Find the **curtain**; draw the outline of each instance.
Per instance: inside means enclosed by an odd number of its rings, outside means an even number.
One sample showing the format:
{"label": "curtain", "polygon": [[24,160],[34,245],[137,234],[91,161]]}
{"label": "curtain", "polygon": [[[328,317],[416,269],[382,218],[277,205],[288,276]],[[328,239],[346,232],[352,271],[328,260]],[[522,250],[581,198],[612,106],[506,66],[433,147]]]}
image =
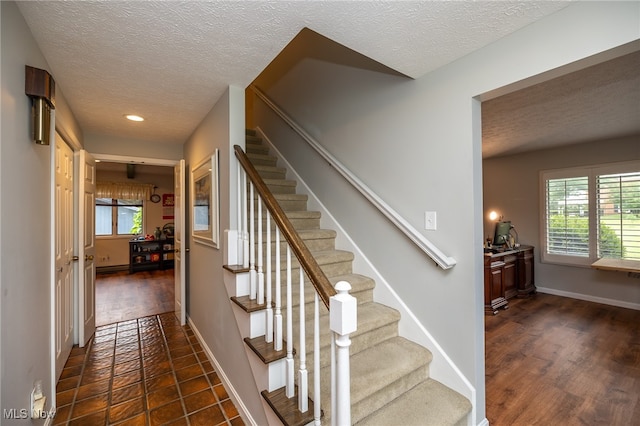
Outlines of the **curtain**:
{"label": "curtain", "polygon": [[97,182],[96,189],[96,198],[132,199],[133,200],[149,200],[151,194],[154,187],[153,184],[134,183],[126,182]]}

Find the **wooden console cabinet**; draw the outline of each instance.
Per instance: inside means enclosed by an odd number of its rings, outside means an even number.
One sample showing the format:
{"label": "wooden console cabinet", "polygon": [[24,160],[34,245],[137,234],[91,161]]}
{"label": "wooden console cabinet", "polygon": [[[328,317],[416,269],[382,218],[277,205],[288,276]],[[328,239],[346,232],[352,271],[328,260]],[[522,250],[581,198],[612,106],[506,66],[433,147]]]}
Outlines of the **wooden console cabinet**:
{"label": "wooden console cabinet", "polygon": [[484,253],[484,271],[485,313],[497,314],[499,308],[508,309],[508,299],[516,296],[521,298],[528,297],[536,291],[534,283],[534,258],[532,246],[522,246],[516,249],[499,252],[492,251]]}

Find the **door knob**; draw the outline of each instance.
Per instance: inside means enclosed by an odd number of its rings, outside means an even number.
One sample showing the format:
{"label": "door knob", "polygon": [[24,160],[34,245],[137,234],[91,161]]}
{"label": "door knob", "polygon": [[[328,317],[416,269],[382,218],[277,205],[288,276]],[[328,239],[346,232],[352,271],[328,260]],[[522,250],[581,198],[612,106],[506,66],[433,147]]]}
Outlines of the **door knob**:
{"label": "door knob", "polygon": [[79,260],[79,256],[73,256],[72,259],[72,261],[77,261]]}
{"label": "door knob", "polygon": [[94,260],[94,256],[92,255],[85,255],[85,261],[92,261]]}

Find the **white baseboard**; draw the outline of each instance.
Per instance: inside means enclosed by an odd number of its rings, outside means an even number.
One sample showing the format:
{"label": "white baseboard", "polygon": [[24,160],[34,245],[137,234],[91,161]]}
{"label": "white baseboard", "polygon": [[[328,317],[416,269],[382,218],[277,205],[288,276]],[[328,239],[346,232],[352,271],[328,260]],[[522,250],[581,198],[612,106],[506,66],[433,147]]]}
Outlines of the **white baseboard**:
{"label": "white baseboard", "polygon": [[188,316],[187,321],[210,361],[214,366],[217,374],[228,393],[230,398],[234,404],[243,420],[246,424],[258,426],[258,424],[252,416],[248,409],[244,404],[218,362],[202,337],[202,336],[195,325],[192,320]]}
{"label": "white baseboard", "polygon": [[543,293],[565,297],[613,306],[636,310],[640,310],[640,304],[605,298],[566,291],[543,287],[536,286],[537,292]]}

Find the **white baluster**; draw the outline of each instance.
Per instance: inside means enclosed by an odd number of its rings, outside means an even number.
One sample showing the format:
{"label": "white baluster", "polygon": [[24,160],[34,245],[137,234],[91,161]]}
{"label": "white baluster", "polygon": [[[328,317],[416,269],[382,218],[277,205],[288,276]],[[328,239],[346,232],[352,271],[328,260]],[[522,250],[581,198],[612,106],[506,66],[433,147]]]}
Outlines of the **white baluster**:
{"label": "white baluster", "polygon": [[298,410],[303,413],[308,411],[308,372],[306,366],[306,338],[305,305],[304,276],[304,272],[302,267],[300,264],[299,271],[299,288],[300,286],[299,295],[299,338],[300,342],[299,357],[300,364],[298,378]]}
{"label": "white baluster", "polygon": [[321,403],[320,370],[320,335],[319,304],[319,295],[314,290],[314,425],[321,425]]}
{"label": "white baluster", "polygon": [[275,228],[275,242],[276,252],[275,256],[276,258],[274,264],[276,269],[275,274],[275,328],[275,336],[274,349],[277,351],[281,351],[283,347],[283,321],[281,307],[282,302],[281,291],[281,269],[280,264],[281,260],[280,249],[280,231],[278,227]]}
{"label": "white baluster", "polygon": [[236,190],[237,194],[237,228],[238,232],[237,236],[238,240],[237,247],[237,256],[238,264],[244,263],[243,252],[243,248],[244,244],[243,239],[243,200],[242,198],[243,194],[242,190],[243,184],[243,178],[242,180],[243,171],[242,167],[238,161],[237,164],[237,186]]}
{"label": "white baluster", "polygon": [[336,334],[335,385],[331,385],[336,394],[336,402],[335,411],[332,410],[332,420],[334,417],[337,425],[351,425],[350,406],[350,378],[349,347],[351,343],[349,335],[357,330],[357,302],[355,298],[348,293],[351,288],[350,284],[344,281],[339,281],[335,287],[337,294],[330,299],[330,329]]}
{"label": "white baluster", "polygon": [[258,204],[258,210],[257,214],[258,226],[257,236],[258,236],[257,248],[258,252],[257,257],[257,303],[262,305],[264,302],[264,283],[263,260],[263,255],[262,212],[262,200],[259,194],[258,196],[257,202]]}
{"label": "white baluster", "polygon": [[243,217],[242,222],[242,244],[241,244],[243,252],[242,258],[243,260],[243,267],[248,269],[249,265],[249,245],[248,224],[248,220],[247,213],[248,215],[247,200],[247,177],[246,173],[243,168],[242,174],[243,178],[242,183],[242,201],[243,206],[242,213]]}
{"label": "white baluster", "polygon": [[257,296],[257,272],[255,266],[255,223],[254,200],[254,186],[251,182],[249,186],[250,191],[249,200],[249,225],[250,229],[249,240],[249,257],[250,279],[250,299],[255,300]]}
{"label": "white baluster", "polygon": [[269,343],[273,342],[273,327],[274,329],[273,320],[272,297],[272,283],[271,252],[271,217],[268,209],[266,212],[266,249],[267,247],[266,256],[266,307],[266,332],[265,341]]}
{"label": "white baluster", "polygon": [[286,337],[287,345],[286,365],[287,369],[286,395],[288,399],[294,397],[294,370],[293,347],[292,309],[292,297],[291,262],[291,249],[287,243],[286,256],[286,289],[287,317],[286,321],[287,333]]}
{"label": "white baluster", "polygon": [[336,419],[337,405],[336,401],[337,397],[336,362],[336,347],[335,342],[336,334],[332,332],[330,335],[331,339],[330,340],[331,344],[330,351],[330,362],[331,390],[330,394],[331,414],[331,426],[337,426]]}

